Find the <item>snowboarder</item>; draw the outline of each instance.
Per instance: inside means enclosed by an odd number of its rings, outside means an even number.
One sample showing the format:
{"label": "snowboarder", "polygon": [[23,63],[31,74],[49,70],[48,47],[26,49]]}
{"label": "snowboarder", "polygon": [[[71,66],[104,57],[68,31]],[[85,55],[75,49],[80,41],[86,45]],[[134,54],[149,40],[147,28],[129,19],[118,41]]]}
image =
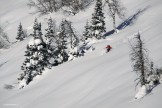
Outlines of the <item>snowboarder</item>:
{"label": "snowboarder", "polygon": [[106,48],[106,53],[110,51],[112,48],[110,45],[108,45],[104,48]]}

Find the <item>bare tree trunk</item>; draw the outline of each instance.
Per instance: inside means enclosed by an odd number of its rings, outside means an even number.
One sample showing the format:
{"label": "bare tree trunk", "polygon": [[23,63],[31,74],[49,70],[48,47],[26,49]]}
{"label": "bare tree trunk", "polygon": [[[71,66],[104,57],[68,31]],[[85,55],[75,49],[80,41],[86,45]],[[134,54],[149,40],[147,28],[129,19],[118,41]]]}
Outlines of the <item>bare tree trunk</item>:
{"label": "bare tree trunk", "polygon": [[110,16],[113,20],[113,28],[115,32],[116,33],[117,33],[116,22],[116,17],[117,15],[120,19],[124,18],[125,14],[125,7],[122,6],[120,2],[120,0],[104,0],[105,2],[104,6],[106,6],[106,3],[109,9],[108,10]]}
{"label": "bare tree trunk", "polygon": [[112,18],[113,18],[113,28],[115,33],[117,33],[116,24],[116,20],[115,13]]}
{"label": "bare tree trunk", "polygon": [[145,85],[146,82],[145,77],[145,73],[144,60],[144,56],[143,52],[144,54],[143,49],[143,45],[142,41],[140,37],[140,35],[138,35],[139,42],[140,46],[140,50],[139,54],[140,54],[141,68],[141,75],[142,79],[141,77],[142,82],[141,80],[141,85]]}

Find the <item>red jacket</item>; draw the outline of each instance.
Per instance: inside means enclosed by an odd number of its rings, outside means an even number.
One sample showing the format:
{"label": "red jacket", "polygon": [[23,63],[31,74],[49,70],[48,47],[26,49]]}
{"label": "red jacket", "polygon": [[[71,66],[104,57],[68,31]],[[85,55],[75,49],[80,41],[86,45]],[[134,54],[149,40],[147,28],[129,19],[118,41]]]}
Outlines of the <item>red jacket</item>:
{"label": "red jacket", "polygon": [[106,49],[111,49],[112,48],[109,44],[108,46],[107,44]]}

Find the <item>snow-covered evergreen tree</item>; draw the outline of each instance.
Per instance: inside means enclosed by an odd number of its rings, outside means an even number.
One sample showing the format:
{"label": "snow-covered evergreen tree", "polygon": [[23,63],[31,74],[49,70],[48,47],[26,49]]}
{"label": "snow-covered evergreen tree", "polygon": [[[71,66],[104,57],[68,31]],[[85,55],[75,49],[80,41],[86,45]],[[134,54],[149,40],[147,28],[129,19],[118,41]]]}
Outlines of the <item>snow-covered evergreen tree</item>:
{"label": "snow-covered evergreen tree", "polygon": [[[35,18],[34,25],[33,26],[33,30],[34,30],[38,29],[39,25],[37,18]],[[33,31],[33,35],[34,33],[36,31]]]}
{"label": "snow-covered evergreen tree", "polygon": [[59,40],[58,45],[58,49],[60,57],[62,60],[62,62],[64,62],[68,60],[68,56],[67,47],[67,36],[65,30],[64,22],[62,20],[61,26],[60,24],[60,29],[58,34]]}
{"label": "snow-covered evergreen tree", "polygon": [[46,44],[49,57],[48,60],[51,65],[58,65],[58,53],[56,53],[56,52],[58,48],[58,43],[57,45],[58,37],[56,35],[56,26],[55,21],[51,20],[53,19],[51,17],[48,21],[48,26],[46,30],[46,36],[45,34],[46,40]]}
{"label": "snow-covered evergreen tree", "polygon": [[48,67],[49,63],[48,61],[49,55],[47,49],[47,47],[45,43],[42,38],[41,24],[42,23],[38,24],[38,26],[33,25],[35,26],[33,27],[34,31],[32,35],[35,37],[29,42],[29,44],[27,46],[27,51],[25,52],[26,54],[25,53],[26,58],[22,66],[23,67],[21,67],[24,72],[20,77],[19,80],[25,80],[26,85],[27,84],[30,83],[33,79],[35,77],[38,75],[41,75],[43,70],[44,70],[45,67]]}
{"label": "snow-covered evergreen tree", "polygon": [[92,22],[91,27],[91,32],[92,30],[91,35],[91,36],[96,38],[99,39],[104,38],[103,34],[106,30],[105,31],[106,27],[105,29],[105,23],[104,18],[105,20],[104,13],[102,11],[102,0],[97,0],[96,3],[95,7],[95,11],[92,15],[92,19],[91,24]]}
{"label": "snow-covered evergreen tree", "polygon": [[69,57],[73,58],[73,56],[78,56],[78,51],[79,39],[73,27],[72,26],[72,22],[71,21],[63,20],[62,22],[65,29],[65,35],[67,38],[67,49]]}
{"label": "snow-covered evergreen tree", "polygon": [[21,22],[18,27],[18,30],[16,39],[20,41],[24,40],[25,36],[22,26]]}
{"label": "snow-covered evergreen tree", "polygon": [[38,23],[37,18],[36,18],[34,22],[33,30],[33,34],[31,34],[35,39],[38,38],[39,38],[43,41],[41,29],[41,23]]}
{"label": "snow-covered evergreen tree", "polygon": [[79,40],[75,32],[73,27],[72,26],[72,22],[65,20],[63,22],[65,27],[63,28],[65,28],[65,32],[68,38],[69,43],[68,41],[69,45],[70,43],[70,48],[73,49],[78,46],[79,42]]}
{"label": "snow-covered evergreen tree", "polygon": [[48,63],[47,59],[49,55],[48,56],[47,46],[45,42],[43,41],[42,34],[43,36],[41,29],[41,23],[39,23],[38,27],[35,28],[38,28],[34,31],[37,31],[35,33],[37,34],[33,34],[34,36],[34,44],[36,48],[35,49],[33,57],[34,60],[38,60],[38,63],[36,67],[39,75],[40,74],[41,74],[43,69],[48,65]]}
{"label": "snow-covered evergreen tree", "polygon": [[46,43],[49,43],[50,44],[54,37],[55,39],[56,35],[56,25],[54,20],[53,22],[53,20],[50,16],[50,19],[48,21],[48,27],[47,27],[45,36],[46,38]]}
{"label": "snow-covered evergreen tree", "polygon": [[26,84],[30,83],[33,79],[35,77],[38,75],[41,75],[43,70],[44,70],[45,66],[46,68],[48,64],[47,58],[49,57],[45,54],[47,54],[46,46],[44,42],[41,41],[41,39],[37,39],[39,38],[31,40],[27,46],[27,51],[25,52],[26,54],[25,53],[26,58],[21,68],[24,72],[25,73],[22,73],[19,79],[20,80],[25,80]]}
{"label": "snow-covered evergreen tree", "polygon": [[[34,41],[33,43],[29,42],[31,43],[27,45],[27,51],[25,51],[25,54],[26,58],[22,66],[21,65],[21,70],[23,70],[23,73],[20,74],[20,78],[17,79],[21,81],[22,80],[25,80],[23,81],[27,84],[33,80],[34,76],[36,76],[35,67],[36,66],[31,63],[33,62],[32,59],[33,51],[35,50]],[[23,84],[22,86],[24,86]]]}
{"label": "snow-covered evergreen tree", "polygon": [[90,39],[90,32],[91,34],[90,27],[88,20],[87,21],[85,27],[85,29],[83,33],[83,37],[82,40],[84,43],[86,39],[87,40],[89,37]]}

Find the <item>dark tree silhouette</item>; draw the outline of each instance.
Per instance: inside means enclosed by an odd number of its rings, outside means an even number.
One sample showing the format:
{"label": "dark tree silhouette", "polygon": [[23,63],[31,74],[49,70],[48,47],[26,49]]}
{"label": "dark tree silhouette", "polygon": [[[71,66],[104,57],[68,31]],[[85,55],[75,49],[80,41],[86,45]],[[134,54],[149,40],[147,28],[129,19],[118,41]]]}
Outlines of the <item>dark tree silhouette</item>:
{"label": "dark tree silhouette", "polygon": [[24,30],[23,30],[21,22],[18,27],[18,31],[16,39],[20,41],[24,40],[25,36]]}
{"label": "dark tree silhouette", "polygon": [[88,20],[87,21],[85,27],[85,29],[83,33],[83,36],[82,41],[84,42],[89,38],[91,38],[90,35],[91,32],[90,27]]}
{"label": "dark tree silhouette", "polygon": [[133,62],[133,70],[139,74],[139,82],[141,86],[145,85],[147,83],[147,79],[149,75],[149,61],[147,51],[144,47],[144,43],[141,39],[141,36],[139,32],[135,37],[134,40],[134,42],[135,43],[131,44],[131,55],[130,53],[132,64]]}
{"label": "dark tree silhouette", "polygon": [[104,13],[102,11],[102,0],[97,0],[96,3],[95,7],[95,11],[92,15],[91,26],[91,36],[96,38],[99,39],[104,38],[103,33],[106,31],[105,24],[104,18],[105,20]]}

